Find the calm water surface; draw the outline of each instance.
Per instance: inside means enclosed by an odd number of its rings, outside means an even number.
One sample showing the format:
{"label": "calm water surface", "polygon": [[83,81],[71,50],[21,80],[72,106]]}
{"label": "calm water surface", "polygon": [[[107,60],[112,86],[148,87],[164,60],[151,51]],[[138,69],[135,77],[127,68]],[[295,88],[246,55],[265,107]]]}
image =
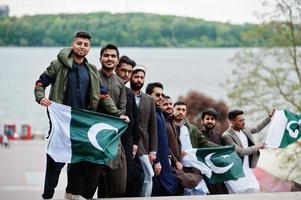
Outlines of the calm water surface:
{"label": "calm water surface", "polygon": [[[216,99],[227,101],[226,94],[222,86],[226,79],[230,77],[233,66],[229,61],[239,49],[235,48],[120,48],[120,55],[127,55],[136,60],[137,63],[147,66],[148,70],[146,77],[146,84],[155,81],[163,82],[165,93],[176,100],[181,95],[186,95],[189,90],[196,90],[202,92]],[[19,131],[21,123],[26,123],[31,124],[34,132],[46,132],[48,129],[48,122],[45,108],[40,106],[35,102],[33,92],[34,83],[45,69],[56,56],[61,48],[43,48],[0,47],[0,123],[16,123]],[[92,48],[88,56],[88,60],[99,67],[99,48]]]}

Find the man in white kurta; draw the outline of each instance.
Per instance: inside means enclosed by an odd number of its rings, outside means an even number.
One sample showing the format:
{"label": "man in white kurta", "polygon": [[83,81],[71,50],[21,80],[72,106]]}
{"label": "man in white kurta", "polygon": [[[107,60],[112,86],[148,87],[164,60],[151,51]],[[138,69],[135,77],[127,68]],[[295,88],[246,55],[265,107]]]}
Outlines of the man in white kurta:
{"label": "man in white kurta", "polygon": [[[189,154],[188,156],[186,152],[185,151],[194,149],[193,148],[191,142],[189,131],[189,130],[184,119],[186,117],[187,111],[186,104],[182,102],[176,102],[174,105],[174,114],[176,125],[180,127],[180,132],[179,139],[181,143],[181,150],[183,155],[186,155],[182,158],[182,162],[183,166],[189,167],[193,166],[193,163],[198,163],[197,158],[195,157],[191,158],[191,157],[188,158]],[[196,187],[191,189],[187,188],[184,189],[184,195],[202,195],[207,194],[210,192],[209,191],[204,180],[202,179]]]}
{"label": "man in white kurta", "polygon": [[255,144],[252,134],[260,132],[271,120],[271,118],[274,114],[274,110],[260,123],[255,127],[251,128],[245,126],[244,112],[240,110],[233,110],[228,113],[228,117],[231,125],[229,129],[225,131],[222,135],[222,140],[223,144],[228,145],[234,145],[236,153],[239,155],[242,160],[243,164],[243,168],[245,176],[237,180],[227,181],[226,184],[230,193],[252,193],[259,192],[259,184],[251,169],[256,167],[260,154],[259,150],[264,148],[265,146],[263,143]]}
{"label": "man in white kurta", "polygon": [[[226,185],[229,191],[229,193],[249,193],[258,192],[260,188],[259,189],[259,184],[255,176],[252,171],[252,170],[249,166],[249,160],[248,155],[245,155],[243,159],[243,169],[245,176],[238,179],[239,180],[234,180],[226,181]],[[235,131],[235,132],[239,138],[242,144],[243,148],[247,148],[248,146],[248,140],[245,134],[241,131]]]}

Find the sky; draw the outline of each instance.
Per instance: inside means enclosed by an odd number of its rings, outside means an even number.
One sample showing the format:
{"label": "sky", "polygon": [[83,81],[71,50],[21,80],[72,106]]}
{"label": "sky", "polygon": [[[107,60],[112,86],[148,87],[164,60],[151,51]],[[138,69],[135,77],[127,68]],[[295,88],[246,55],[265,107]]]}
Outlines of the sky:
{"label": "sky", "polygon": [[106,11],[113,13],[136,12],[145,12],[166,15],[164,14],[200,18],[209,21],[229,22],[235,24],[240,24],[248,22],[251,23],[261,23],[257,14],[263,11],[262,2],[264,0],[0,0],[0,5],[8,5],[10,9],[9,16],[17,16],[41,14],[75,13],[82,13]]}

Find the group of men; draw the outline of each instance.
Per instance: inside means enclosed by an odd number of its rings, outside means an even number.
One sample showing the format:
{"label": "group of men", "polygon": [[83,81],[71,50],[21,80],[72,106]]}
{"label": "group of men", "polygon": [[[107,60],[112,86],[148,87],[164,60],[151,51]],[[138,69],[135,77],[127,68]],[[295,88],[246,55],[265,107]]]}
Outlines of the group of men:
{"label": "group of men", "polygon": [[[244,123],[243,112],[238,110],[230,111],[228,116],[232,126],[223,135],[214,131],[215,125],[218,115],[214,109],[208,109],[202,113],[203,128],[200,130],[186,119],[187,109],[185,102],[177,102],[173,104],[172,99],[164,94],[164,88],[162,84],[157,82],[147,84],[145,93],[141,90],[144,84],[147,69],[142,66],[136,66],[135,61],[126,56],[120,56],[117,46],[111,44],[105,45],[100,51],[100,60],[101,66],[99,70],[92,64],[88,62],[86,58],[91,46],[91,36],[88,32],[82,31],[75,34],[70,48],[61,49],[57,57],[43,73],[36,82],[34,90],[36,101],[43,106],[48,107],[52,101],[76,108],[89,110],[117,116],[124,120],[128,123],[128,128],[121,138],[116,158],[105,165],[101,165],[85,161],[77,163],[68,164],[67,171],[67,183],[65,199],[92,199],[97,189],[97,197],[138,197],[176,195],[219,194],[250,192],[256,192],[259,188],[256,178],[251,173],[250,168],[256,166],[259,155],[259,149],[265,148],[263,144],[255,145],[251,134],[259,131],[269,123],[272,113],[255,129],[245,128]],[[244,168],[251,177],[243,181],[235,180],[229,183],[210,184],[202,177],[202,172],[192,167],[183,166],[182,161],[186,154],[185,150],[206,147],[214,147],[221,145],[235,145],[235,150],[242,159]],[[47,160],[44,186],[43,199],[52,199],[57,184],[61,170],[65,164],[54,161],[50,156],[46,155]],[[49,99],[45,95],[45,89],[51,84]],[[238,187],[243,183],[251,185],[248,189]],[[130,89],[124,85],[129,82]]]}

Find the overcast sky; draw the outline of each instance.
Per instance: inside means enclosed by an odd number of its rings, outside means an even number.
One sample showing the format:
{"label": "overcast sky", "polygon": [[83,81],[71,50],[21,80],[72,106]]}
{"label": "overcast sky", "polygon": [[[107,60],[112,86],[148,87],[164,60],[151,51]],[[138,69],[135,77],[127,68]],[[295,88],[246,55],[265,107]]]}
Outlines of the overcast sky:
{"label": "overcast sky", "polygon": [[258,12],[262,12],[263,10],[261,2],[264,0],[0,0],[0,5],[8,5],[10,9],[10,16],[20,16],[25,15],[46,14],[69,13],[82,13],[104,11],[108,11],[113,13],[124,12],[144,12],[160,14],[167,14],[181,16],[186,16],[205,19],[211,21],[229,22],[239,24],[247,22],[254,23],[258,23],[260,22],[256,16]]}

